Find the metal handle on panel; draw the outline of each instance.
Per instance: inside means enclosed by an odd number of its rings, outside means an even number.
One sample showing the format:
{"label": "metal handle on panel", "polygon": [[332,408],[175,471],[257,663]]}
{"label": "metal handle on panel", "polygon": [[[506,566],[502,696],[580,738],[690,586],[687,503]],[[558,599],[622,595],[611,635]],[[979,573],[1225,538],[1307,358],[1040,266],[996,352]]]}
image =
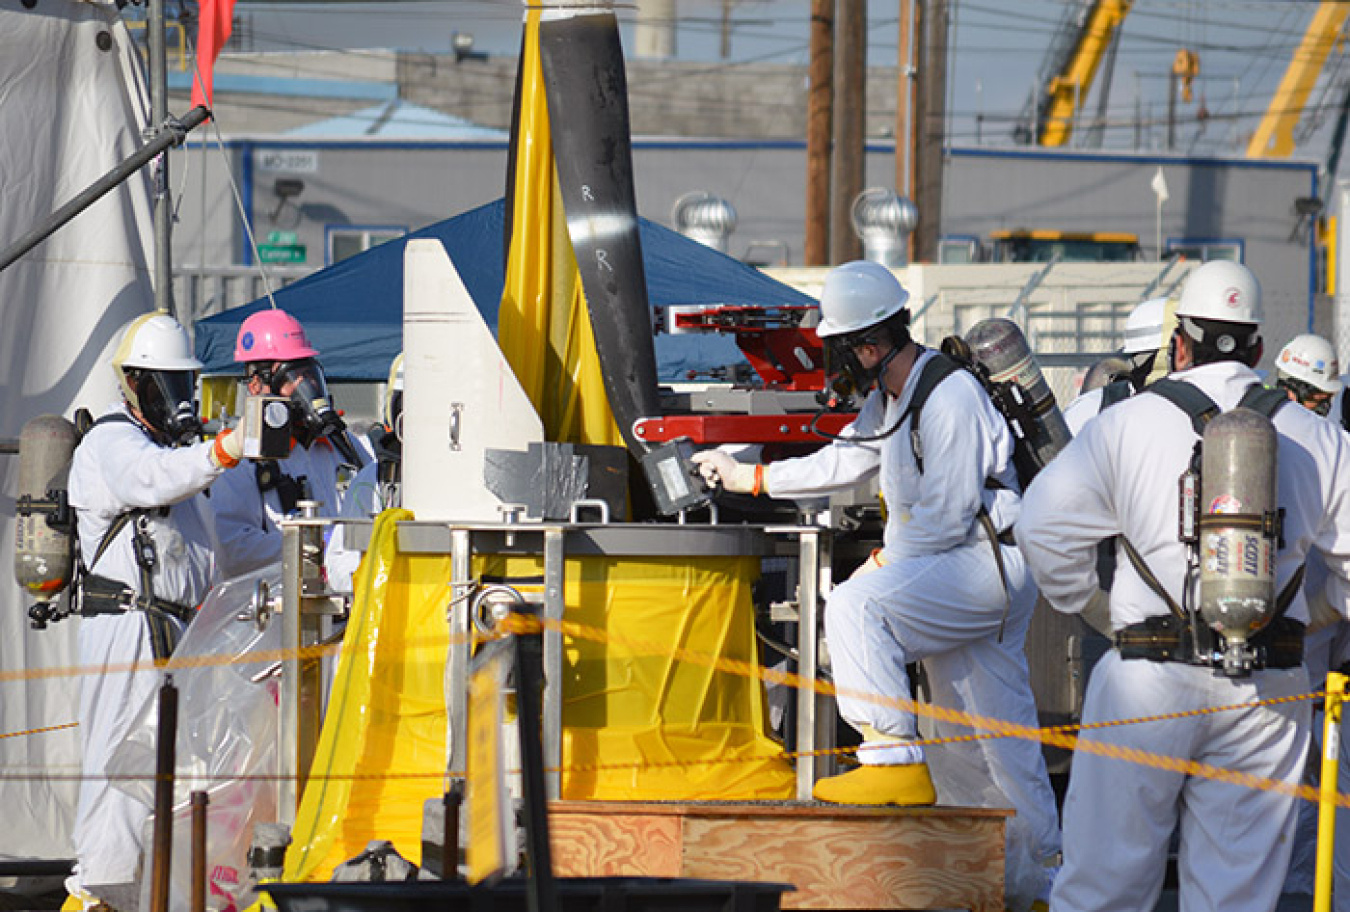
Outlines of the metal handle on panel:
{"label": "metal handle on panel", "polygon": [[451,403],[451,411],[449,425],[449,444],[451,451],[461,451],[460,439],[462,414],[464,407],[463,403]]}

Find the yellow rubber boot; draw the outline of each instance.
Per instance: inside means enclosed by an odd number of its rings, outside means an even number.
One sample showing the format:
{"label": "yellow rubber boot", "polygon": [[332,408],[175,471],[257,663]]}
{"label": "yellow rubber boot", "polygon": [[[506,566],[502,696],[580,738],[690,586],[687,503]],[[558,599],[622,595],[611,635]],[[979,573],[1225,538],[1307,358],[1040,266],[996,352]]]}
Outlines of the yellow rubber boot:
{"label": "yellow rubber boot", "polygon": [[936,794],[927,763],[898,765],[864,765],[846,773],[818,781],[813,788],[813,797],[819,801],[840,804],[879,806],[884,805],[911,806],[927,806],[935,803]]}

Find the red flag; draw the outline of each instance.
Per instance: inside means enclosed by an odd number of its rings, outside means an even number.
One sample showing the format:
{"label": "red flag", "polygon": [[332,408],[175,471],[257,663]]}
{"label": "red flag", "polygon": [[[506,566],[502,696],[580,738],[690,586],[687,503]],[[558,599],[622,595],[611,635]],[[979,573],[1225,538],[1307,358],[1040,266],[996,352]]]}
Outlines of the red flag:
{"label": "red flag", "polygon": [[235,0],[199,0],[199,23],[196,50],[198,75],[193,81],[192,94],[192,105],[210,105],[213,97],[213,68],[220,51],[229,39],[232,29],[232,19]]}

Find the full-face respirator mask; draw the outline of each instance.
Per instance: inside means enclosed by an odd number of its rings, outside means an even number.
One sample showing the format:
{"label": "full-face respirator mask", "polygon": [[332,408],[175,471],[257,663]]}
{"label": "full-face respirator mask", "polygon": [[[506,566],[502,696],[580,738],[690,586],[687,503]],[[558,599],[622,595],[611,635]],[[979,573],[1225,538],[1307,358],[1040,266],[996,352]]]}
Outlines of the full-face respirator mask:
{"label": "full-face respirator mask", "polygon": [[313,359],[302,359],[297,361],[281,362],[274,367],[258,365],[252,373],[268,386],[270,394],[287,398],[291,417],[292,431],[297,441],[305,445],[325,436],[344,458],[356,466],[362,462],[345,433],[346,425],[334,407],[321,366]]}
{"label": "full-face respirator mask", "polygon": [[828,337],[823,340],[825,359],[825,388],[816,396],[821,405],[829,410],[842,411],[852,408],[854,397],[866,395],[879,380],[891,362],[903,349],[908,337],[902,326],[903,339],[895,338],[896,333],[890,332],[892,347],[872,368],[865,368],[858,357],[856,347],[870,343],[879,343],[887,332],[887,323],[864,332]]}
{"label": "full-face respirator mask", "polygon": [[135,393],[134,405],[161,443],[173,446],[189,444],[200,438],[203,426],[197,413],[196,390],[196,377],[194,371],[179,371],[127,368],[125,372],[129,389]]}

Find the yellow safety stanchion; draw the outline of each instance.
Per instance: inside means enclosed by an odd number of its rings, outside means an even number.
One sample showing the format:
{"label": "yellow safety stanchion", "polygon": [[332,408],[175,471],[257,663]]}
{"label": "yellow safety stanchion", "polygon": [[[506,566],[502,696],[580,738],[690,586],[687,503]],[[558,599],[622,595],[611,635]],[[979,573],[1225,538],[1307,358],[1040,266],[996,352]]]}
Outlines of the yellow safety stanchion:
{"label": "yellow safety stanchion", "polygon": [[1333,861],[1337,799],[1340,734],[1342,706],[1345,697],[1347,675],[1331,671],[1327,676],[1325,712],[1321,770],[1314,905],[1314,912],[1331,912]]}

